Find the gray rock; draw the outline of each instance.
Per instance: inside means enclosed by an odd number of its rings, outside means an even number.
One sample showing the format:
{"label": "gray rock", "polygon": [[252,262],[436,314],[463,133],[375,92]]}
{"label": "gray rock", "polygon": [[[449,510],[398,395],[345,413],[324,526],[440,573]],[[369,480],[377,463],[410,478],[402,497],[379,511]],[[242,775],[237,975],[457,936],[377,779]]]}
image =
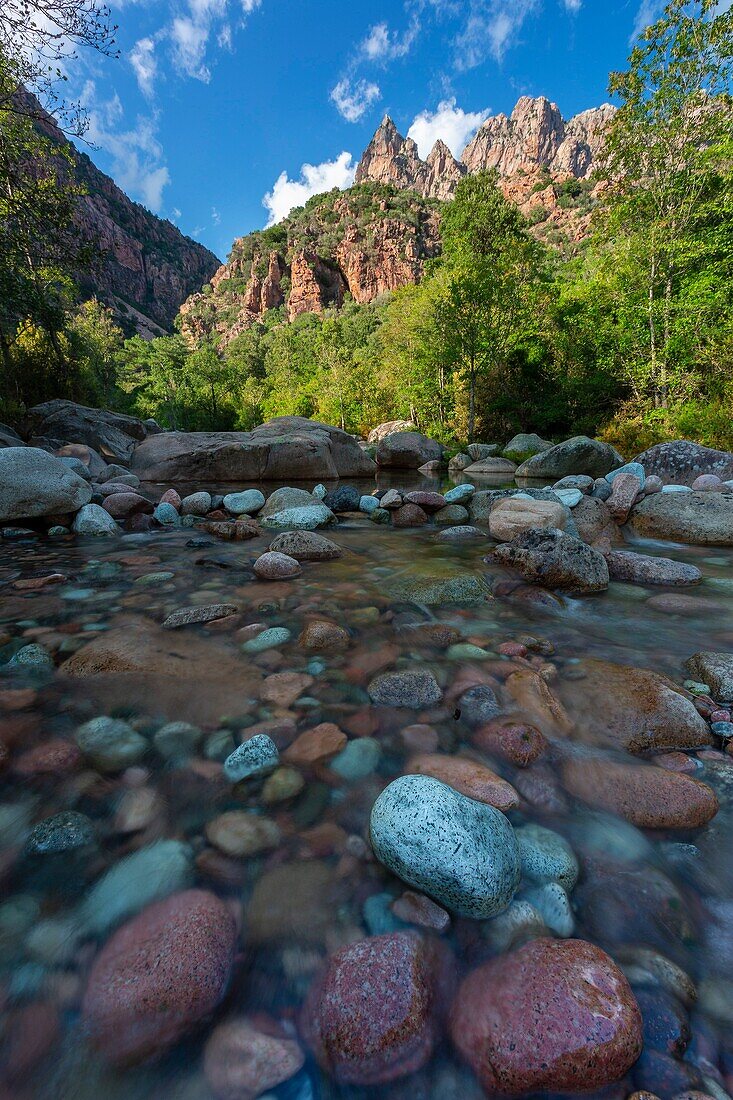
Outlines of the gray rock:
{"label": "gray rock", "polygon": [[472,464],[473,461],[468,454],[459,453],[451,457],[448,464],[448,468],[451,474],[460,473]]}
{"label": "gray rock", "polygon": [[619,475],[628,473],[632,474],[638,478],[640,482],[640,488],[644,488],[646,479],[646,474],[643,465],[637,461],[632,461],[609,472],[605,479],[612,486],[614,481]]}
{"label": "gray rock", "polygon": [[604,502],[610,498],[612,491],[612,484],[605,478],[597,478],[594,482],[593,496],[594,498]]}
{"label": "gray rock", "polygon": [[467,446],[467,453],[473,462],[480,462],[484,459],[490,458],[495,456],[499,453],[500,449],[499,445],[494,444],[472,443]]}
{"label": "gray rock", "polygon": [[299,561],[328,561],[340,558],[343,554],[341,547],[326,537],[313,532],[300,530],[296,531],[285,532],[275,537],[269,546],[270,551],[284,554]]}
{"label": "gray rock", "polygon": [[295,558],[283,553],[269,551],[262,554],[255,562],[253,567],[256,575],[260,579],[273,581],[295,577],[300,575],[302,571],[299,563]]}
{"label": "gray rock", "polygon": [[614,522],[610,510],[603,500],[595,496],[585,497],[573,508],[573,520],[576,526],[578,534],[582,541],[588,544],[592,544],[606,531],[615,532]]}
{"label": "gray rock", "polygon": [[72,526],[74,532],[81,535],[96,536],[107,536],[119,534],[119,529],[115,520],[104,508],[96,504],[85,504],[75,516]]}
{"label": "gray rock", "polygon": [[181,500],[181,515],[205,516],[211,510],[212,502],[211,494],[205,491],[199,491],[188,495]]}
{"label": "gray rock", "polygon": [[71,470],[59,459],[42,450],[31,447],[5,447],[0,450],[0,522],[76,512],[80,508],[91,500],[92,490],[87,481]]}
{"label": "gray rock", "polygon": [[502,709],[492,688],[487,685],[475,685],[463,693],[460,697],[458,704],[461,714],[461,719],[472,728],[477,728],[485,724],[500,713]]}
{"label": "gray rock", "polygon": [[582,494],[589,495],[592,491],[595,483],[593,478],[588,475],[569,475],[562,478],[551,487],[555,491],[563,489],[575,489],[580,490]]}
{"label": "gray rock", "polygon": [[440,526],[448,525],[452,526],[465,524],[469,517],[469,512],[463,505],[454,503],[446,505],[433,514],[433,521]]}
{"label": "gray rock", "polygon": [[176,840],[160,840],[115,863],[92,888],[78,911],[82,930],[97,936],[101,936],[148,905],[187,887],[193,881],[193,853],[188,845]]}
{"label": "gray rock", "polygon": [[320,527],[332,525],[336,522],[334,514],[324,505],[320,503],[304,506],[287,508],[269,515],[260,520],[263,527],[273,529],[298,530],[314,530]]}
{"label": "gray rock", "polygon": [[273,648],[278,648],[288,642],[292,635],[290,629],[283,627],[274,627],[263,631],[242,644],[242,651],[246,653],[255,654],[261,653]]}
{"label": "gray rock", "polygon": [[573,935],[575,928],[575,919],[567,892],[558,882],[550,882],[540,886],[527,889],[523,896],[540,914],[547,928],[563,939]]}
{"label": "gray rock", "polygon": [[515,833],[519,846],[522,875],[526,881],[535,884],[558,883],[568,890],[572,890],[577,881],[579,873],[578,861],[569,843],[560,834],[533,823],[515,829]]}
{"label": "gray rock", "polygon": [[516,435],[507,443],[502,452],[503,456],[516,463],[522,463],[536,454],[542,453],[552,448],[553,444],[545,440],[534,433],[521,433]]}
{"label": "gray rock", "polygon": [[483,477],[494,478],[500,478],[507,481],[513,480],[517,467],[512,461],[502,457],[486,458],[472,464],[464,469],[463,474],[474,479]]}
{"label": "gray rock", "polygon": [[372,429],[367,437],[367,442],[371,444],[379,443],[383,439],[388,436],[395,433],[408,433],[414,431],[416,426],[413,422],[402,420],[392,420],[394,421],[385,422]]}
{"label": "gray rock", "polygon": [[342,485],[336,489],[326,493],[323,502],[335,513],[341,513],[359,510],[360,499],[361,495],[358,489],[352,486],[346,485]]}
{"label": "gray rock", "polygon": [[475,494],[476,490],[474,484],[464,483],[455,486],[444,493],[444,499],[447,505],[465,504]]}
{"label": "gray rock", "polygon": [[54,661],[48,650],[36,643],[31,643],[19,649],[7,663],[6,668],[21,669],[29,671],[49,671],[54,669]]}
{"label": "gray rock", "polygon": [[138,762],[148,749],[148,742],[125,721],[103,716],[91,720],[78,728],[75,734],[75,740],[80,749],[91,761],[98,770],[105,772],[116,772]]}
{"label": "gray rock", "polygon": [[495,548],[486,559],[514,570],[526,581],[552,589],[560,589],[571,594],[581,595],[607,590],[609,581],[608,568],[604,558],[600,553],[584,543],[559,530],[531,530],[509,542]]}
{"label": "gray rock", "polygon": [[154,510],[153,518],[158,525],[166,527],[176,527],[180,526],[180,516],[176,507],[170,502],[165,501],[159,503]]}
{"label": "gray rock", "polygon": [[[471,522],[488,524],[493,507],[501,500],[517,497],[528,497],[535,500],[543,500],[555,503],[561,503],[560,499],[552,489],[527,488],[517,489],[486,489],[476,492],[468,504]],[[566,515],[570,516],[569,509]]]}
{"label": "gray rock", "polygon": [[211,622],[237,613],[239,609],[237,605],[231,604],[212,604],[203,606],[199,605],[176,610],[165,619],[162,625],[164,629],[176,629],[186,626]]}
{"label": "gray rock", "polygon": [[136,445],[145,439],[149,431],[142,421],[127,415],[86,407],[71,401],[55,399],[31,408],[26,418],[26,432],[30,435],[85,445],[95,450],[107,461],[127,463]]}
{"label": "gray rock", "polygon": [[88,481],[91,480],[91,475],[87,466],[78,458],[71,456],[60,456],[59,459],[66,467],[78,476]]}
{"label": "gray rock", "polygon": [[427,606],[437,606],[445,604],[452,604],[472,606],[482,604],[491,598],[491,590],[483,575],[465,572],[450,576],[412,575],[404,575],[390,578],[385,585],[391,599],[397,602],[409,602]]}
{"label": "gray rock", "polygon": [[335,480],[340,477],[372,477],[376,466],[351,435],[337,428],[301,417],[278,417],[247,432],[167,432],[149,437],[134,450],[132,470],[147,481],[167,482],[186,481],[198,484],[212,484],[217,482],[244,483],[293,479],[306,481]]}
{"label": "gray rock", "polygon": [[468,525],[450,526],[435,536],[437,540],[448,542],[462,542],[485,538],[485,532],[476,527]]}
{"label": "gray rock", "polygon": [[723,481],[733,477],[733,453],[712,449],[690,441],[679,440],[655,445],[636,457],[635,461],[641,465],[648,475],[655,475],[660,477],[664,484],[671,483],[690,485],[700,474],[715,474]]}
{"label": "gray rock", "polygon": [[376,460],[379,467],[392,467],[406,469],[417,469],[427,462],[442,460],[444,449],[442,445],[417,432],[396,432],[383,437],[377,446]]}
{"label": "gray rock", "polygon": [[92,847],[96,842],[96,835],[92,821],[86,815],[73,811],[63,811],[44,820],[35,826],[27,842],[26,849],[30,855],[52,855]]}
{"label": "gray rock", "polygon": [[257,734],[236,748],[234,752],[224,761],[223,768],[226,778],[234,784],[246,779],[261,777],[269,774],[275,770],[279,763],[279,753],[277,747],[271,738],[265,734]]}
{"label": "gray rock", "polygon": [[710,687],[713,697],[719,700],[733,701],[733,653],[717,652],[701,652],[694,655],[684,664],[691,676],[698,677]]}
{"label": "gray rock", "polygon": [[8,425],[0,423],[0,448],[9,447],[20,447],[24,445],[20,436]]}
{"label": "gray rock", "polygon": [[517,471],[517,478],[551,478],[555,480],[569,475],[584,474],[594,477],[602,477],[623,464],[623,459],[615,449],[608,444],[583,436],[578,436],[565,441],[524,461]]}
{"label": "gray rock", "polygon": [[681,586],[698,584],[702,579],[702,572],[695,566],[662,557],[654,557],[626,551],[611,551],[605,553],[610,579],[614,581],[645,585]]}
{"label": "gray rock", "polygon": [[442,700],[442,692],[432,673],[426,669],[407,669],[383,673],[370,682],[367,689],[372,702],[379,705],[417,709],[434,705]]}
{"label": "gray rock", "polygon": [[698,545],[733,546],[733,493],[685,492],[663,492],[646,497],[631,510],[629,522],[635,532],[644,537],[663,539]]}
{"label": "gray rock", "polygon": [[[265,506],[265,495],[259,490],[253,489],[225,495],[223,499],[224,508],[234,515],[256,514]],[[296,492],[301,493],[302,489]]]}
{"label": "gray rock", "polygon": [[432,777],[408,774],[395,780],[380,794],[373,807],[370,822],[371,843],[378,860],[405,882],[423,892],[454,913],[480,920],[495,916],[509,905],[520,881],[519,849],[512,826],[504,815],[489,805],[473,801]]}
{"label": "gray rock", "polygon": [[110,486],[121,485],[136,488],[140,486],[140,480],[136,475],[127,471],[122,474],[117,475],[111,478],[107,477],[105,481],[100,484],[100,489],[105,486]]}
{"label": "gray rock", "polygon": [[156,750],[163,758],[171,760],[184,759],[193,754],[196,748],[203,738],[203,733],[200,728],[185,722],[170,722],[158,729],[153,736],[153,743]]}

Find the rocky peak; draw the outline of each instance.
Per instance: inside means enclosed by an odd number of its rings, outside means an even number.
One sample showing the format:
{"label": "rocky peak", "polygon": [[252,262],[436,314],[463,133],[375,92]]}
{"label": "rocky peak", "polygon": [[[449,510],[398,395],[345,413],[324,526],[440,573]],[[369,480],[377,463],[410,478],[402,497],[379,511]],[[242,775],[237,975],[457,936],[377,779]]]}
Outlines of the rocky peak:
{"label": "rocky peak", "polygon": [[419,155],[416,143],[412,139],[401,136],[390,116],[386,115],[364,153],[357,168],[355,180],[356,184],[367,181],[389,184],[406,189],[415,189],[423,193],[422,188],[415,186],[415,182],[424,172],[425,166]]}

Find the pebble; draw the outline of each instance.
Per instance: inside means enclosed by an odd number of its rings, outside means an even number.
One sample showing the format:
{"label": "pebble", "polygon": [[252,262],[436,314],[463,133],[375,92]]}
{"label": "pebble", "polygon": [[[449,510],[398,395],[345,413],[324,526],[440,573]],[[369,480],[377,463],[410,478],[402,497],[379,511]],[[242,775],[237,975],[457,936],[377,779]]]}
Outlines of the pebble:
{"label": "pebble", "polygon": [[412,891],[405,891],[396,899],[392,902],[391,910],[401,921],[441,933],[447,932],[451,925],[451,919],[448,912],[425,895]]}
{"label": "pebble", "polygon": [[519,846],[522,875],[526,881],[536,884],[555,882],[561,885],[567,890],[572,890],[578,879],[579,869],[577,858],[570,845],[560,834],[534,823],[530,823],[514,830]]}
{"label": "pebble", "polygon": [[329,561],[336,560],[342,557],[343,551],[336,543],[322,535],[312,531],[288,531],[276,536],[269,546],[270,551],[281,553],[295,559],[300,562],[307,561]]}
{"label": "pebble", "polygon": [[484,725],[500,713],[501,707],[494,691],[489,685],[480,684],[467,689],[459,698],[457,708],[460,712],[461,720],[473,729]]}
{"label": "pebble", "polygon": [[222,619],[235,614],[239,611],[238,605],[223,603],[181,608],[167,616],[162,625],[164,629],[178,629],[185,626],[200,624],[204,624]]}
{"label": "pebble", "polygon": [[125,721],[102,716],[91,720],[78,728],[75,734],[75,740],[81,752],[91,760],[95,767],[104,772],[112,772],[119,771],[139,761],[145,754],[148,749],[148,742]]}
{"label": "pebble", "polygon": [[286,1082],[298,1073],[304,1063],[304,1055],[297,1041],[279,1033],[275,1027],[266,1028],[257,1020],[242,1017],[228,1020],[216,1026],[209,1037],[204,1050],[204,1076],[209,1087],[217,1100],[255,1100]]}
{"label": "pebble", "polygon": [[191,515],[198,516],[204,516],[212,509],[212,501],[211,494],[205,491],[200,491],[184,497],[181,501],[180,511],[183,516]]}
{"label": "pebble", "polygon": [[428,669],[412,669],[393,672],[383,673],[372,680],[369,684],[367,690],[372,702],[379,705],[417,709],[431,706],[441,701],[443,694],[433,674]]}
{"label": "pebble", "polygon": [[53,658],[46,648],[41,645],[34,643],[21,647],[7,663],[6,667],[10,669],[21,669],[31,671],[45,671],[54,669]]}
{"label": "pebble", "polygon": [[349,633],[345,628],[324,620],[318,620],[308,623],[298,639],[298,643],[302,648],[312,651],[333,650],[331,649],[344,650],[349,647],[350,639]]}
{"label": "pebble", "polygon": [[254,563],[254,571],[258,578],[265,580],[280,580],[299,576],[302,571],[299,563],[295,558],[283,553],[268,551],[260,556]]}
{"label": "pebble", "polygon": [[153,744],[160,755],[168,760],[184,759],[193,753],[203,738],[203,731],[196,726],[183,722],[173,722],[165,725],[156,731],[153,737]]}
{"label": "pebble", "polygon": [[162,500],[153,511],[153,519],[161,526],[175,527],[180,526],[180,516],[178,510],[172,503]]}
{"label": "pebble", "polygon": [[512,786],[481,763],[462,757],[436,753],[414,755],[408,760],[404,770],[406,774],[427,775],[439,780],[470,799],[493,806],[503,812],[516,808],[519,803],[519,795]]}
{"label": "pebble", "polygon": [[276,627],[264,630],[259,633],[242,644],[241,648],[243,652],[253,654],[258,654],[274,648],[279,648],[288,642],[291,637],[291,631],[283,627]]}
{"label": "pebble", "polygon": [[305,779],[297,769],[286,766],[277,768],[264,782],[261,793],[261,799],[264,805],[273,805],[292,799],[301,793],[305,786]]}
{"label": "pebble", "polygon": [[229,512],[237,516],[246,514],[251,515],[255,515],[264,507],[265,501],[264,493],[256,489],[251,489],[240,492],[225,495],[223,501],[223,507]]}
{"label": "pebble", "polygon": [[98,504],[84,504],[75,517],[72,526],[74,532],[81,535],[98,536],[116,535],[120,532],[116,522],[109,513]]}
{"label": "pebble", "polygon": [[226,855],[235,858],[247,858],[274,850],[281,843],[281,833],[276,823],[269,818],[244,811],[234,810],[222,814],[208,823],[205,828],[205,834],[210,843]]}
{"label": "pebble", "polygon": [[376,770],[380,760],[382,751],[380,743],[375,739],[368,737],[360,737],[349,741],[345,747],[330,763],[330,770],[338,775],[347,782],[355,782],[365,778],[370,775]]}
{"label": "pebble", "polygon": [[188,845],[178,840],[159,840],[122,859],[111,867],[93,886],[81,904],[79,914],[81,929],[97,936],[102,936],[115,926],[152,903],[188,886],[193,874],[192,851]]}
{"label": "pebble", "polygon": [[460,484],[447,491],[444,495],[444,500],[447,505],[451,505],[462,504],[470,499],[476,491],[476,487],[471,484]]}
{"label": "pebble", "polygon": [[567,891],[558,882],[550,882],[540,886],[532,887],[525,890],[523,896],[540,914],[546,926],[560,938],[569,938],[575,932],[575,920]]}
{"label": "pebble", "polygon": [[361,496],[359,502],[359,510],[365,514],[369,515],[376,511],[380,508],[380,503],[378,499],[372,496]]}
{"label": "pebble", "polygon": [[231,782],[236,783],[246,779],[262,777],[267,775],[277,767],[279,762],[279,752],[273,740],[265,734],[257,734],[242,743],[224,762],[223,768],[226,778]]}
{"label": "pebble", "polygon": [[29,854],[37,856],[64,853],[91,847],[96,844],[96,834],[92,821],[84,814],[69,810],[59,813],[42,821],[34,827],[27,842],[26,848]]}
{"label": "pebble", "polygon": [[347,743],[347,736],[334,723],[322,723],[299,735],[291,745],[284,752],[283,759],[286,763],[298,767],[309,767],[326,762],[343,750]]}
{"label": "pebble", "polygon": [[519,884],[520,876],[519,848],[512,827],[506,817],[493,807],[468,798],[430,776],[407,775],[394,780],[378,797],[372,809],[370,823],[371,842],[377,859],[405,882],[427,894],[450,911],[479,920],[496,915],[509,904]]}

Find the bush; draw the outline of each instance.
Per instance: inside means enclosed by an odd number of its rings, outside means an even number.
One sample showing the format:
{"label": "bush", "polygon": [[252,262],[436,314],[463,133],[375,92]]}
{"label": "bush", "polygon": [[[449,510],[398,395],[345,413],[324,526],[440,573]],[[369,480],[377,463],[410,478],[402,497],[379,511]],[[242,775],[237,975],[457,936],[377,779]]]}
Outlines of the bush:
{"label": "bush", "polygon": [[599,437],[614,446],[626,457],[632,457],[659,443],[679,439],[688,439],[716,449],[733,451],[733,424],[731,420],[729,407],[722,401],[704,401],[696,400],[673,405],[666,409],[639,409],[638,405],[634,407],[624,406],[602,430]]}

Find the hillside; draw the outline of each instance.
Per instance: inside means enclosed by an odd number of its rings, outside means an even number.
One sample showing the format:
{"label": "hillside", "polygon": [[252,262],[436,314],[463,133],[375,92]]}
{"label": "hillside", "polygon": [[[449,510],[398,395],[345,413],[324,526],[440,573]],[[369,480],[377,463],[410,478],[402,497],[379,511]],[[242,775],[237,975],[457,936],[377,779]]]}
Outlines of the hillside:
{"label": "hillside", "polygon": [[340,306],[348,295],[358,303],[370,302],[382,294],[419,280],[425,261],[439,253],[439,202],[381,183],[367,182],[343,192],[336,190],[314,197],[276,226],[250,234],[235,241],[228,262],[219,269],[202,292],[192,296],[181,308],[181,329],[197,340],[215,331],[226,344],[271,309],[281,309],[288,321],[305,312],[320,312],[329,306]]}
{"label": "hillside", "polygon": [[[171,329],[181,304],[212,277],[221,262],[208,249],[185,235],[169,221],[158,217],[131,199],[83,153],[70,143],[51,118],[37,108],[34,112],[39,130],[56,145],[65,149],[72,158],[75,176],[87,193],[79,198],[75,222],[82,241],[93,245],[99,256],[93,272],[77,275],[77,282],[84,297],[94,295],[114,310],[117,320],[127,334],[158,335]],[[59,171],[66,172],[66,161],[59,158]]]}
{"label": "hillside", "polygon": [[204,290],[191,296],[181,308],[181,328],[196,342],[214,332],[226,344],[274,308],[288,321],[305,312],[321,312],[329,306],[339,306],[348,294],[358,303],[370,302],[384,293],[419,280],[426,260],[440,252],[440,210],[465,175],[488,169],[497,170],[504,194],[521,208],[538,238],[570,255],[587,236],[591,214],[605,185],[595,177],[602,157],[603,132],[615,111],[609,104],[584,112],[565,122],[557,106],[545,98],[522,97],[511,114],[488,117],[458,161],[440,140],[423,161],[413,140],[402,136],[389,116],[383,120],[358,164],[355,187],[314,197],[278,225],[235,240],[228,262],[220,267]]}

